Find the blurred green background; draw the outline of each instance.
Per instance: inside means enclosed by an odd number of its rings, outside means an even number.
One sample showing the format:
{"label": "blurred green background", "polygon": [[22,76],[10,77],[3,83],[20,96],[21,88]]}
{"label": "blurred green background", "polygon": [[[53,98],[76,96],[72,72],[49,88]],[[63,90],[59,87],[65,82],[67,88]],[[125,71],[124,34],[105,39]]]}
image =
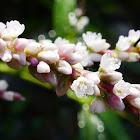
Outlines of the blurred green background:
{"label": "blurred green background", "polygon": [[[25,66],[22,71],[11,70],[7,65],[0,61],[0,79],[4,79],[8,81],[9,85],[9,90],[17,91],[26,97],[26,101],[22,102],[18,101],[10,102],[0,100],[0,140],[54,140],[139,140],[139,135],[140,129],[137,120],[137,116],[133,115],[126,110],[123,112],[111,111],[107,109],[105,113],[99,114],[92,114],[89,110],[89,105],[93,97],[86,99],[79,99],[70,91],[64,96],[59,98],[56,96],[54,88],[47,84],[42,84],[29,75],[27,68]],[[8,1],[0,0],[0,6],[1,10],[0,15],[0,21],[5,23],[6,21],[15,20],[15,19],[25,24],[26,28],[25,32],[20,37],[32,38],[38,40],[38,35],[43,34],[48,39],[56,40],[54,39],[59,36],[66,38],[72,42],[76,41],[78,37],[80,37],[82,33],[76,32],[70,25],[68,18],[68,14],[74,11],[76,7],[83,9],[83,15],[88,16],[90,21],[84,30],[84,32],[89,31],[100,32],[107,41],[108,43],[112,44],[112,49],[114,47],[119,35],[126,35],[130,29],[140,29],[140,22],[139,18],[140,12],[139,8],[140,4],[139,0],[128,1],[114,0],[40,0],[6,0]],[[140,78],[140,66],[139,62],[135,63],[131,63],[123,62],[121,67],[119,70],[124,74],[124,80],[133,83],[140,83],[139,76]],[[93,67],[87,68],[94,71],[99,66],[96,63]],[[50,34],[52,30],[56,35],[51,36]]]}

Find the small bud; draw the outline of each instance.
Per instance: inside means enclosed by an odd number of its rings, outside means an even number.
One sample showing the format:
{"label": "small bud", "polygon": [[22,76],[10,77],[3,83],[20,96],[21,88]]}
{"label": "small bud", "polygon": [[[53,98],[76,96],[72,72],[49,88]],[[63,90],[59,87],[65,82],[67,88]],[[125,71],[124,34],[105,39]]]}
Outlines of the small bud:
{"label": "small bud", "polygon": [[126,97],[128,100],[134,99],[140,96],[140,91],[137,89],[132,87],[131,86],[129,90],[130,94]]}
{"label": "small bud", "polygon": [[43,51],[50,50],[52,51],[57,49],[57,46],[53,43],[47,41],[45,42],[46,41],[43,42],[42,40],[41,45],[43,49]]}
{"label": "small bud", "polygon": [[37,66],[39,62],[37,58],[35,57],[30,57],[29,60],[32,66]]}
{"label": "small bud", "polygon": [[24,49],[27,44],[28,46],[29,41],[27,39],[23,38],[18,38],[20,39],[16,39],[14,43],[14,47],[16,51],[17,49],[19,51]]}
{"label": "small bud", "polygon": [[94,113],[101,113],[105,112],[105,105],[103,101],[99,96],[99,98],[98,97],[94,98],[94,99],[91,104],[90,107],[90,111]]}
{"label": "small bud", "polygon": [[57,62],[59,59],[59,55],[54,51],[42,51],[38,53],[38,58],[48,63],[49,64],[51,64]]}
{"label": "small bud", "polygon": [[21,101],[25,101],[25,99],[22,95],[18,93],[14,93],[14,98],[17,100]]}
{"label": "small bud", "polygon": [[78,54],[74,53],[73,53],[65,60],[72,65],[76,64],[82,60],[82,56]]}
{"label": "small bud", "polygon": [[135,53],[131,52],[129,53],[129,57],[128,61],[131,62],[135,62],[139,61],[140,57],[139,53]]}
{"label": "small bud", "polygon": [[41,45],[39,43],[35,42],[32,42],[30,43],[25,47],[24,52],[31,55],[35,55],[36,54],[40,51],[41,51]]}
{"label": "small bud", "polygon": [[122,74],[122,73],[115,71],[111,72],[104,72],[100,74],[100,77],[101,81],[112,84],[114,84],[123,79]]}
{"label": "small bud", "polygon": [[4,50],[0,55],[0,56],[2,60],[2,61],[6,62],[10,62],[12,58],[12,56],[11,51],[7,49],[8,50]]}
{"label": "small bud", "polygon": [[74,50],[75,46],[74,44],[65,44],[61,46],[60,45],[59,52],[60,57],[63,57],[61,58],[65,57],[65,58],[69,57]]}
{"label": "small bud", "polygon": [[21,53],[17,54],[13,54],[13,58],[16,60],[17,60],[18,63],[22,65],[26,65],[26,57],[25,53]]}
{"label": "small bud", "polygon": [[107,95],[107,100],[111,107],[114,107],[112,108],[116,109],[120,111],[123,111],[125,107],[124,103],[123,103],[122,99],[121,99],[117,96],[114,94],[111,93]]}
{"label": "small bud", "polygon": [[139,97],[131,100],[129,100],[130,104],[140,110],[140,98]]}
{"label": "small bud", "polygon": [[70,64],[64,60],[59,60],[56,65],[56,67],[57,71],[63,74],[68,75],[72,74],[72,68]]}
{"label": "small bud", "polygon": [[40,73],[49,73],[50,72],[50,68],[48,64],[42,61],[41,60],[37,66],[37,72]]}
{"label": "small bud", "polygon": [[56,88],[56,93],[58,97],[63,96],[67,91],[69,87],[70,81],[69,83],[69,78],[68,77],[64,75],[60,75],[60,77],[58,79],[58,84]]}
{"label": "small bud", "polygon": [[8,83],[4,80],[0,80],[0,91],[5,91],[8,87]]}
{"label": "small bud", "polygon": [[118,52],[117,57],[119,60],[126,61],[129,59],[129,53],[127,52]]}

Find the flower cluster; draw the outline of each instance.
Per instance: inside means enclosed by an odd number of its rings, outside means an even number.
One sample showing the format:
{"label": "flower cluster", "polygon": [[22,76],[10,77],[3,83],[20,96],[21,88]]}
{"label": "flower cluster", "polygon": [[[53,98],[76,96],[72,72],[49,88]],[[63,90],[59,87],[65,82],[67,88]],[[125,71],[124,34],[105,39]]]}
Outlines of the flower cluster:
{"label": "flower cluster", "polygon": [[[53,42],[47,39],[36,41],[31,39],[21,38],[17,37],[25,30],[25,26],[17,21],[10,21],[5,24],[0,22],[0,57],[2,61],[6,62],[8,66],[17,70],[21,70],[23,65],[28,66],[29,71],[32,76],[45,84],[47,82],[56,87],[56,93],[58,97],[59,97],[65,94],[69,88],[76,93],[77,98],[87,97],[90,95],[96,96],[92,102],[90,107],[90,111],[100,113],[105,111],[105,105],[111,109],[124,110],[125,106],[129,107],[131,111],[138,113],[140,109],[140,103],[139,105],[140,95],[140,85],[133,85],[123,80],[122,73],[116,71],[116,69],[119,69],[121,64],[121,60],[130,61],[134,61],[139,60],[139,43],[140,31],[130,30],[128,37],[120,36],[116,46],[116,50],[109,50],[110,44],[106,42],[106,40],[102,38],[101,33],[97,34],[92,32],[88,32],[83,34],[83,42],[77,42],[76,44],[72,44],[67,40],[59,37]],[[97,72],[92,72],[84,69],[85,66],[91,66],[95,62],[100,62],[100,66]],[[123,58],[127,56],[124,54],[128,54],[128,60]],[[6,92],[2,92],[1,97],[4,98],[4,93]],[[13,99],[13,95],[12,97],[8,94],[10,96],[8,100]]]}

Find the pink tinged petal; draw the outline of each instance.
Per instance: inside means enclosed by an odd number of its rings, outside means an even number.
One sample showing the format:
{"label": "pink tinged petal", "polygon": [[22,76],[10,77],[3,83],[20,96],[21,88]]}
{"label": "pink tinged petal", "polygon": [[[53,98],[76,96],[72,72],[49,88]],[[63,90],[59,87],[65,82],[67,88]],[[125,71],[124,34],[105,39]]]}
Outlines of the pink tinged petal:
{"label": "pink tinged petal", "polygon": [[94,95],[97,96],[101,96],[100,91],[100,90],[96,84],[94,87]]}
{"label": "pink tinged petal", "polygon": [[58,84],[56,88],[56,93],[58,97],[62,96],[66,93],[68,89],[70,84],[69,77],[68,77],[64,75],[60,75],[60,77],[58,79]]}
{"label": "pink tinged petal", "polygon": [[38,53],[40,50],[41,52],[41,45],[39,43],[35,42],[32,42],[30,43],[25,47],[24,52],[27,54],[34,55]]}
{"label": "pink tinged petal", "polygon": [[93,72],[89,72],[84,74],[83,74],[88,80],[93,81],[94,84],[99,84],[100,82],[100,80],[98,76],[98,73]]}
{"label": "pink tinged petal", "polygon": [[25,99],[22,95],[18,93],[14,93],[14,97],[16,100],[25,101]]}
{"label": "pink tinged petal", "polygon": [[7,50],[3,51],[0,55],[0,56],[2,60],[2,61],[6,62],[10,62],[12,58],[12,55],[10,50]]}
{"label": "pink tinged petal", "polygon": [[35,57],[30,57],[29,60],[32,66],[37,66],[39,62],[37,58]]}
{"label": "pink tinged petal", "polygon": [[29,71],[32,76],[43,83],[46,83],[47,82],[45,78],[44,74],[38,73],[36,69],[37,68],[30,65],[28,68]]}
{"label": "pink tinged petal", "polygon": [[121,99],[117,96],[114,94],[111,93],[107,95],[107,100],[111,107],[114,107],[112,108],[116,109],[120,111],[123,111],[125,107],[125,106],[122,99]]}
{"label": "pink tinged petal", "polygon": [[38,53],[38,57],[39,59],[44,61],[48,63],[49,64],[51,64],[57,62],[59,60],[59,56],[56,52],[52,51],[42,51]]}
{"label": "pink tinged petal", "polygon": [[6,41],[12,41],[13,40],[12,36],[8,33],[3,33],[1,36],[2,39]]}
{"label": "pink tinged petal", "polygon": [[41,60],[37,66],[37,72],[40,73],[49,73],[50,72],[50,68],[48,64],[42,61]]}
{"label": "pink tinged petal", "polygon": [[128,100],[134,99],[138,97],[140,97],[140,91],[137,89],[132,87],[131,86],[129,90],[130,94],[126,97]]}
{"label": "pink tinged petal", "polygon": [[56,65],[56,68],[59,73],[63,74],[68,75],[72,74],[72,68],[70,64],[64,60],[59,60]]}
{"label": "pink tinged petal", "polygon": [[115,71],[111,72],[104,72],[100,74],[100,77],[101,81],[112,84],[114,84],[123,79],[122,74],[122,73]]}
{"label": "pink tinged petal", "polygon": [[74,50],[75,46],[74,44],[65,44],[61,46],[60,45],[59,52],[58,50],[60,57],[65,57],[65,58],[69,57]]}
{"label": "pink tinged petal", "polygon": [[45,76],[44,75],[45,78],[48,83],[54,86],[57,86],[58,84],[57,76],[56,75],[54,71],[52,71],[49,73],[44,74]]}
{"label": "pink tinged petal", "polygon": [[72,65],[78,64],[77,63],[82,61],[82,56],[78,54],[74,53],[73,53],[65,60]]}
{"label": "pink tinged petal", "polygon": [[57,47],[55,44],[44,40],[44,43],[43,40],[41,40],[41,45],[43,49],[43,51],[49,50],[53,50],[52,51],[58,48]]}
{"label": "pink tinged petal", "polygon": [[79,63],[76,64],[72,66],[74,69],[84,69],[82,65]]}
{"label": "pink tinged petal", "polygon": [[108,83],[100,82],[99,87],[102,89],[107,91],[112,92],[112,91],[114,87],[114,85]]}
{"label": "pink tinged petal", "polygon": [[29,42],[27,39],[23,38],[18,38],[20,39],[16,39],[14,43],[14,47],[16,51],[17,49],[19,51],[24,49],[27,44],[28,46]]}
{"label": "pink tinged petal", "polygon": [[94,113],[101,113],[105,112],[105,105],[102,99],[100,99],[96,97],[92,102],[90,106],[90,111]]}
{"label": "pink tinged petal", "polygon": [[4,80],[0,80],[0,91],[5,91],[8,87],[8,83]]}
{"label": "pink tinged petal", "polygon": [[0,50],[7,46],[6,42],[2,39],[0,37]]}
{"label": "pink tinged petal", "polygon": [[129,100],[129,101],[131,105],[140,110],[140,98],[139,97],[131,100]]}
{"label": "pink tinged petal", "polygon": [[18,63],[22,65],[26,65],[26,55],[23,53],[19,53],[21,54],[13,54],[13,58],[16,60],[17,60]]}
{"label": "pink tinged petal", "polygon": [[12,59],[11,61],[7,63],[8,66],[13,69],[20,70],[22,69],[22,65],[19,64],[16,60]]}

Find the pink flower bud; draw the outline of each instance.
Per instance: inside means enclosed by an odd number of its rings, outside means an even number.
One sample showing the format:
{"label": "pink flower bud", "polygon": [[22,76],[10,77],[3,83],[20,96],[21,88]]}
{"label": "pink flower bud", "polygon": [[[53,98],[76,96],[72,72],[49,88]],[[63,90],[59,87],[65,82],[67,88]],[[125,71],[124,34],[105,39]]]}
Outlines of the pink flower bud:
{"label": "pink flower bud", "polygon": [[44,74],[38,73],[36,69],[37,68],[30,65],[28,68],[29,71],[32,76],[43,83],[46,83],[47,82],[45,78]]}
{"label": "pink flower bud", "polygon": [[105,91],[107,91],[112,92],[112,91],[114,87],[114,85],[108,83],[100,82],[99,85],[99,87]]}
{"label": "pink flower bud", "polygon": [[60,57],[63,57],[61,58],[65,57],[65,58],[69,57],[74,50],[75,46],[74,44],[65,44],[61,46],[60,45],[59,52]]}
{"label": "pink flower bud", "polygon": [[42,51],[38,53],[38,58],[48,63],[49,64],[51,64],[57,62],[59,59],[59,54],[58,56],[57,52],[53,51]]}
{"label": "pink flower bud", "polygon": [[105,105],[102,99],[100,98],[96,98],[98,97],[94,98],[90,106],[90,111],[94,113],[101,113],[105,112]]}
{"label": "pink flower bud", "polygon": [[35,57],[30,57],[29,60],[32,66],[37,66],[39,62],[37,58]]}
{"label": "pink flower bud", "polygon": [[2,60],[2,61],[6,62],[10,62],[12,58],[12,56],[11,51],[7,49],[8,50],[3,51],[0,55],[0,57]]}
{"label": "pink flower bud", "polygon": [[2,39],[0,37],[0,50],[7,46],[6,42]]}
{"label": "pink flower bud", "polygon": [[56,93],[58,97],[62,96],[66,93],[68,89],[70,84],[69,79],[68,77],[64,75],[60,75],[60,77],[58,79],[58,84],[56,88]]}
{"label": "pink flower bud", "polygon": [[129,90],[130,94],[126,97],[128,100],[134,99],[140,96],[140,91],[137,89],[132,87],[131,86]]}
{"label": "pink flower bud", "polygon": [[37,66],[37,72],[40,73],[49,73],[50,72],[50,68],[48,64],[42,61],[41,60]]}
{"label": "pink flower bud", "polygon": [[50,73],[46,73],[45,76],[46,81],[50,84],[54,86],[57,86],[58,85],[58,81],[56,75],[52,70]]}
{"label": "pink flower bud", "polygon": [[14,43],[14,47],[16,51],[17,49],[19,51],[24,49],[27,44],[28,46],[29,41],[27,39],[23,38],[18,38],[20,39],[16,39]]}
{"label": "pink flower bud", "polygon": [[27,54],[34,55],[38,53],[40,50],[41,52],[41,45],[39,43],[35,42],[32,42],[30,43],[25,47],[24,52]]}
{"label": "pink flower bud", "polygon": [[73,53],[65,60],[72,65],[76,64],[82,60],[82,56],[78,54],[74,53]]}
{"label": "pink flower bud", "polygon": [[124,103],[123,103],[122,99],[121,99],[117,96],[114,94],[111,93],[107,95],[107,100],[110,106],[114,108],[115,109],[120,110],[118,111],[123,111],[125,107]]}
{"label": "pink flower bud", "polygon": [[72,74],[72,68],[70,64],[64,60],[59,60],[56,65],[56,67],[57,71],[63,74],[68,75]]}
{"label": "pink flower bud", "polygon": [[5,91],[8,87],[8,83],[4,80],[0,80],[0,91]]}
{"label": "pink flower bud", "polygon": [[18,93],[14,93],[14,97],[16,100],[25,101],[25,99],[22,95]]}

